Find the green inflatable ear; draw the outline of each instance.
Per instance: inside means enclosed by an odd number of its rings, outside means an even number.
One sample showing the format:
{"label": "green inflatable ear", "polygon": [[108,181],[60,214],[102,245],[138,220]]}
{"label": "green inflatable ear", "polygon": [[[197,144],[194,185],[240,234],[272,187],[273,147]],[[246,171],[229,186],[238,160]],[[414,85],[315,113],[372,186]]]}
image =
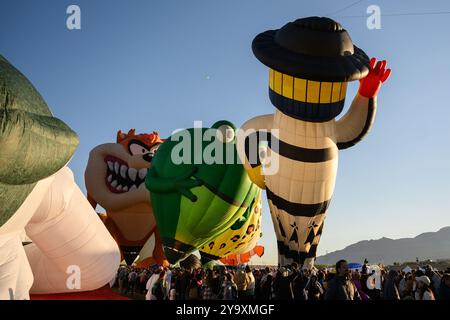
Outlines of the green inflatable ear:
{"label": "green inflatable ear", "polygon": [[234,130],[236,130],[236,129],[235,125],[231,122],[226,120],[220,120],[213,124],[211,127],[215,129],[219,129],[220,127],[225,126],[229,127]]}
{"label": "green inflatable ear", "polygon": [[220,120],[213,124],[212,127],[213,129],[217,129],[217,133],[216,137],[223,143],[235,143],[236,129],[236,128],[233,123],[230,122],[225,120]]}
{"label": "green inflatable ear", "polygon": [[0,227],[8,220],[20,206],[33,188],[36,182],[53,174],[66,165],[72,156],[79,142],[78,137],[65,123],[54,117],[44,100],[27,78],[8,62],[4,57],[0,55],[0,204]]}

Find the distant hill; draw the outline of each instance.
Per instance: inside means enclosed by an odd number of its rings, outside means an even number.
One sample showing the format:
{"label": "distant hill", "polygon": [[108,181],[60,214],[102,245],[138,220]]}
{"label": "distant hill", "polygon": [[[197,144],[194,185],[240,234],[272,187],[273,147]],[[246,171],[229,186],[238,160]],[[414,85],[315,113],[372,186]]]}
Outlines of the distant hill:
{"label": "distant hill", "polygon": [[392,264],[395,262],[401,263],[405,261],[415,261],[417,256],[421,261],[429,259],[437,260],[440,259],[450,259],[450,227],[445,227],[436,232],[429,232],[421,234],[413,238],[390,239],[384,237],[377,240],[367,240],[358,242],[348,246],[342,250],[332,252],[317,258],[317,264],[334,264],[340,259],[345,259],[350,262],[363,262],[366,257],[370,263],[383,263],[387,265]]}

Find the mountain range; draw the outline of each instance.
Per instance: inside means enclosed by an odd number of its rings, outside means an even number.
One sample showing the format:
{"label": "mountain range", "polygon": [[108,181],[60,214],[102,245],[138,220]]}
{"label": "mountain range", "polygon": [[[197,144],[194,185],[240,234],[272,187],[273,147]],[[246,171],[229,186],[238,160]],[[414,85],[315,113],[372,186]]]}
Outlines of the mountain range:
{"label": "mountain range", "polygon": [[450,226],[442,228],[436,232],[431,232],[423,233],[413,238],[390,239],[385,237],[375,240],[364,240],[348,246],[343,249],[326,254],[317,258],[317,264],[334,265],[339,259],[344,259],[350,262],[357,262],[362,263],[364,259],[368,259],[369,263],[382,263],[388,265],[409,261],[416,261],[416,257],[421,261],[432,259],[430,260],[450,259]]}

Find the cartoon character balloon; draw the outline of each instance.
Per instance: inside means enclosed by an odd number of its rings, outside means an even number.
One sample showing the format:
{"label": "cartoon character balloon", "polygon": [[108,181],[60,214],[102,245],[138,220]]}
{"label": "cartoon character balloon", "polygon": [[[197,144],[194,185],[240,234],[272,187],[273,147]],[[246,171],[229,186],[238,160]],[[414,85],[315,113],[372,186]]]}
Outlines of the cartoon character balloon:
{"label": "cartoon character balloon", "polygon": [[[97,216],[75,182],[72,172],[67,166],[78,144],[78,136],[64,122],[54,117],[44,100],[27,78],[0,55],[0,238],[0,299],[28,299],[30,290],[35,294],[45,294],[94,290],[107,284],[114,276],[119,265],[120,254],[117,245]],[[67,285],[68,273],[81,272],[79,287],[71,287]],[[31,242],[23,247],[21,239],[24,229]]]}
{"label": "cartoon character balloon", "polygon": [[242,164],[238,160],[235,144],[235,134],[234,127],[231,123],[224,121],[219,121],[210,128],[193,128],[180,131],[173,135],[162,144],[155,156],[145,182],[149,190],[156,219],[163,243],[165,254],[170,263],[174,264],[184,258],[190,253],[199,248],[228,229],[240,218],[251,205],[259,190],[249,179]]}
{"label": "cartoon character balloon", "polygon": [[[391,70],[385,70],[386,61],[375,63],[375,59],[370,60],[362,50],[353,44],[347,31],[338,23],[329,18],[317,17],[308,17],[288,23],[280,29],[267,31],[257,35],[253,41],[252,48],[256,57],[269,68],[269,99],[276,109],[275,113],[256,117],[246,122],[242,127],[243,133],[238,141],[240,154],[253,181],[266,190],[273,223],[276,233],[280,264],[284,265],[296,261],[309,268],[313,265],[325,218],[334,191],[338,160],[338,151],[354,146],[363,139],[371,127],[375,117],[377,94],[381,85],[389,76]],[[339,119],[334,119],[343,111],[348,81],[360,80],[359,90],[346,115]],[[260,157],[257,146],[261,140],[266,140],[267,146],[266,160]],[[268,165],[262,170],[264,161]]]}
{"label": "cartoon character balloon", "polygon": [[95,209],[99,203],[106,210],[106,214],[99,214],[104,223],[119,245],[123,257],[129,266],[136,260],[137,267],[146,268],[156,263],[162,265],[167,264],[164,255],[159,234],[156,227],[156,223],[151,205],[149,192],[145,187],[144,181],[153,158],[157,150],[163,141],[157,132],[146,134],[136,134],[133,128],[128,133],[118,132],[116,143],[108,143],[97,146],[91,151],[85,174],[85,182],[89,201]]}

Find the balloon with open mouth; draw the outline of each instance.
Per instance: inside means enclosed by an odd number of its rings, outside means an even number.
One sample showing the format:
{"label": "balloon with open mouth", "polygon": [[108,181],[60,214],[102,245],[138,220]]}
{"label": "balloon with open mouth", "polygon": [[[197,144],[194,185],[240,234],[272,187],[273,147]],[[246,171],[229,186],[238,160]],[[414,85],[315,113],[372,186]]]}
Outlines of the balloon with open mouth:
{"label": "balloon with open mouth", "polygon": [[155,153],[163,141],[156,132],[148,134],[136,134],[134,128],[127,133],[117,132],[117,143],[108,143],[97,146],[91,151],[85,174],[85,179],[89,202],[95,208],[98,204],[106,209],[106,214],[99,215],[121,248],[123,258],[128,264],[132,264],[138,256],[137,264],[141,267],[146,267],[155,263],[164,264],[165,260],[150,201],[150,195],[144,184],[145,178]]}
{"label": "balloon with open mouth", "polygon": [[154,158],[145,183],[150,192],[155,216],[161,236],[165,254],[169,262],[174,264],[182,260],[188,255],[228,229],[241,217],[250,205],[259,191],[257,186],[250,181],[243,166],[238,160],[235,143],[235,130],[232,123],[225,121],[219,121],[210,128],[192,128],[179,131],[166,140],[160,147]]}

